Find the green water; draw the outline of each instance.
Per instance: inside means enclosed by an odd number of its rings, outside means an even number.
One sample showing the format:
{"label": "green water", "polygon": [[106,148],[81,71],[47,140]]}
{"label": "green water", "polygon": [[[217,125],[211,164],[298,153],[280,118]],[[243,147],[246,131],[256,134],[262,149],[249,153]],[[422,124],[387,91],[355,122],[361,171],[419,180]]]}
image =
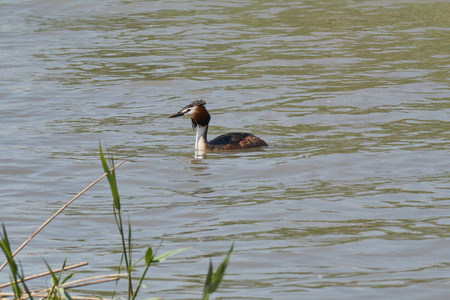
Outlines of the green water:
{"label": "green water", "polygon": [[[449,107],[449,3],[445,1],[113,1],[38,1],[6,1],[0,4],[0,126],[2,133],[0,147],[0,220],[5,223],[14,247],[18,247],[39,225],[102,172],[97,152],[99,140],[118,160],[129,160],[118,172],[119,188],[126,213],[134,228],[133,238],[137,258],[163,237],[162,251],[192,247],[151,270],[142,297],[159,296],[165,299],[199,299],[210,256],[222,256],[214,260],[216,266],[234,241],[235,247],[226,277],[216,296],[225,299],[340,299],[349,298],[444,299],[448,296],[449,260]],[[78,270],[75,278],[114,273],[120,260],[118,235],[115,228],[108,185],[104,181],[68,208],[27,246],[18,256],[27,275],[45,271],[44,259],[58,268],[66,257],[71,264],[89,260],[89,265]],[[202,97],[212,116],[209,138],[230,131],[252,132],[271,145],[262,151],[207,154],[203,160],[194,158],[194,135],[189,120],[166,118],[187,104]],[[78,289],[73,294],[111,296],[112,283]],[[7,270],[0,272],[0,284],[9,281]],[[124,291],[124,281],[118,289]]]}

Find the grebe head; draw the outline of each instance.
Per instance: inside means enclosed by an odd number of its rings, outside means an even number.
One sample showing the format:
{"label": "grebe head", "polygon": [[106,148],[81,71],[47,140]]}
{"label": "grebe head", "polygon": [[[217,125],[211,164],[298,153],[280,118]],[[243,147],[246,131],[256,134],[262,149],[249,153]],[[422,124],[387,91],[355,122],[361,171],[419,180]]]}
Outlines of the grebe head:
{"label": "grebe head", "polygon": [[196,126],[204,127],[208,126],[209,123],[211,118],[209,113],[208,112],[205,107],[206,103],[206,101],[202,100],[196,100],[191,103],[183,108],[178,112],[168,117],[171,118],[178,117],[186,115],[190,115],[191,116],[192,126],[194,129],[198,127]]}

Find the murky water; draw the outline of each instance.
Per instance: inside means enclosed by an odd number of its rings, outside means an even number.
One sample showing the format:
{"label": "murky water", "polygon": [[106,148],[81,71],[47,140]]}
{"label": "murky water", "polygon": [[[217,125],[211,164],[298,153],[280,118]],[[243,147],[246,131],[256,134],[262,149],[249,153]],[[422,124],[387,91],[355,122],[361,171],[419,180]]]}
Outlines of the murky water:
{"label": "murky water", "polygon": [[[142,297],[159,296],[165,299],[199,299],[210,256],[217,265],[234,241],[235,247],[229,268],[217,297],[228,299],[312,299],[374,298],[447,299],[450,273],[449,123],[450,3],[445,1],[122,1],[1,1],[0,6],[0,129],[1,220],[6,226],[15,249],[43,222],[102,172],[98,154],[99,140],[117,160],[130,160],[118,170],[119,187],[126,215],[132,223],[136,259],[151,245],[156,246],[163,237],[162,251],[191,247],[150,270]],[[106,182],[101,182],[59,216],[18,255],[27,276],[45,270],[44,259],[57,269],[66,257],[71,264],[89,260],[89,266],[77,270],[76,278],[114,273],[119,261],[119,239],[112,214],[112,202]],[[204,98],[213,117],[209,137],[232,131],[253,132],[271,145],[262,151],[208,154],[204,159],[194,159],[194,134],[187,119],[167,119],[168,115],[197,99]],[[83,287],[74,294],[110,296],[113,284]],[[0,273],[0,283],[9,281],[7,268]]]}

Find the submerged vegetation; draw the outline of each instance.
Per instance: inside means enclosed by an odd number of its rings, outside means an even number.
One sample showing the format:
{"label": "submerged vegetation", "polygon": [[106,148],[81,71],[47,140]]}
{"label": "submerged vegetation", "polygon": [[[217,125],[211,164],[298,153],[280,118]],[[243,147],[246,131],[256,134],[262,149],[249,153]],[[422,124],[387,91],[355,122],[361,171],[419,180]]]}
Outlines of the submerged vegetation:
{"label": "submerged vegetation", "polygon": [[[101,297],[75,297],[70,295],[68,289],[108,281],[116,281],[116,285],[111,294],[111,299],[115,298],[117,282],[120,278],[125,278],[127,282],[127,300],[136,299],[149,268],[153,264],[162,262],[172,256],[188,248],[183,248],[170,251],[157,255],[161,244],[155,249],[149,246],[146,250],[144,256],[136,261],[132,262],[132,229],[130,224],[124,225],[122,217],[122,209],[115,171],[125,160],[114,166],[114,159],[110,157],[111,166],[109,166],[100,144],[100,157],[104,174],[92,183],[62,207],[40,227],[13,253],[4,223],[0,235],[0,247],[7,260],[0,267],[0,271],[8,264],[10,269],[10,283],[0,284],[0,299],[81,299],[97,299]],[[118,230],[120,234],[121,256],[117,274],[113,274],[93,277],[73,281],[69,281],[75,273],[62,276],[63,272],[86,265],[88,262],[67,266],[65,260],[59,270],[52,270],[46,261],[44,263],[49,271],[36,275],[25,277],[21,264],[16,261],[15,256],[27,243],[68,206],[75,200],[104,177],[107,177],[113,198],[113,213]],[[202,299],[207,300],[211,294],[217,290],[223,278],[234,247],[234,243],[229,250],[224,260],[214,273],[211,259],[208,269],[204,286]],[[31,291],[27,284],[28,280],[44,276],[51,276],[51,286],[37,291]],[[141,261],[145,262],[144,268],[137,282],[133,281],[132,273]],[[11,285],[12,292],[6,293],[1,289]]]}

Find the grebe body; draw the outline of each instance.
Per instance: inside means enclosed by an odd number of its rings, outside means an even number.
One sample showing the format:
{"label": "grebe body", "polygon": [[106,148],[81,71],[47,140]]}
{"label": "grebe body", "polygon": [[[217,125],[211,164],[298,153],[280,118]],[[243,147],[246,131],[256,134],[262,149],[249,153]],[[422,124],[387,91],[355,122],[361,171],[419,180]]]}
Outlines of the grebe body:
{"label": "grebe body", "polygon": [[193,129],[197,129],[196,136],[195,149],[199,151],[217,151],[254,148],[269,146],[265,141],[249,133],[229,133],[221,135],[210,141],[207,140],[207,136],[208,128],[211,117],[205,107],[206,103],[204,100],[197,100],[186,106],[178,112],[170,116],[169,118],[179,117],[186,115],[190,115]]}

